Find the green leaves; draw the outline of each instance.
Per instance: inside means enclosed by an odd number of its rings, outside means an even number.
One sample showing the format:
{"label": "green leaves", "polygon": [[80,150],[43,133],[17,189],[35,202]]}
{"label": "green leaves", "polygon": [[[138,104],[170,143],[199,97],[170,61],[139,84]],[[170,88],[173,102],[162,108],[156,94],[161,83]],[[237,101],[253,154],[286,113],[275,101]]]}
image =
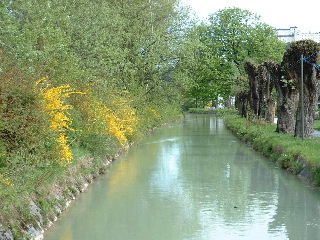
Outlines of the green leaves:
{"label": "green leaves", "polygon": [[264,23],[261,22],[259,17],[250,11],[237,8],[226,8],[210,16],[209,35],[215,44],[218,56],[225,58],[227,61],[231,61],[235,63],[240,70],[245,59],[250,59],[259,63],[268,60],[276,60],[280,61],[284,52],[285,44],[279,40],[273,28]]}
{"label": "green leaves", "polygon": [[[177,70],[176,66],[183,53],[181,43],[185,40],[186,18],[186,12],[179,10],[176,0],[140,0],[136,1],[126,0],[102,0],[92,1],[84,0],[74,1],[44,0],[39,2],[35,0],[18,1],[0,0],[0,58],[2,52],[13,57],[6,63],[15,67],[18,72],[22,73],[27,77],[23,81],[24,85],[14,93],[7,94],[12,98],[16,99],[14,105],[9,106],[12,111],[12,115],[22,113],[22,118],[16,117],[17,121],[11,124],[11,118],[3,115],[3,128],[12,132],[23,131],[23,139],[26,143],[34,141],[33,135],[28,139],[29,130],[25,115],[31,116],[34,110],[34,118],[41,117],[36,111],[37,101],[31,102],[32,93],[31,89],[36,79],[48,76],[53,86],[57,86],[67,84],[89,94],[94,100],[111,103],[113,94],[124,91],[128,91],[136,109],[142,112],[147,105],[151,107],[155,106],[159,109],[166,109],[167,105],[175,109],[179,109],[181,82],[173,76]],[[81,129],[90,126],[80,106],[83,99],[75,98],[71,100],[77,107],[70,113],[76,117],[74,124]],[[6,75],[11,68],[3,65],[5,59],[1,58],[1,69],[6,79],[8,86],[19,86],[19,79]],[[6,86],[4,82],[0,87],[0,102]],[[79,139],[80,133],[74,133],[74,139]],[[40,124],[41,119],[35,123]]]}
{"label": "green leaves", "polygon": [[251,60],[252,62],[261,63],[268,60],[280,61],[285,49],[285,44],[279,40],[273,28],[261,22],[259,17],[250,11],[237,8],[225,8],[209,16],[209,24],[201,24],[197,26],[190,32],[188,45],[189,55],[189,59],[184,59],[181,65],[185,64],[183,68],[189,70],[184,70],[184,76],[188,75],[189,83],[187,93],[190,99],[202,100],[204,104],[219,97],[226,99],[238,92],[248,88],[248,83],[244,68],[244,64],[246,60]]}

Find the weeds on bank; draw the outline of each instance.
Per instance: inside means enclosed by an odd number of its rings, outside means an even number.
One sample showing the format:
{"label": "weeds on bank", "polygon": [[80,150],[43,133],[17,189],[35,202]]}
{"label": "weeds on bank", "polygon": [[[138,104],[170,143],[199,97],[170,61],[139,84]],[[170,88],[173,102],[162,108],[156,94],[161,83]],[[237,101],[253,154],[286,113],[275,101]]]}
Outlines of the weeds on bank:
{"label": "weeds on bank", "polygon": [[299,158],[302,159],[309,164],[313,169],[314,180],[319,184],[320,182],[320,138],[307,139],[303,140],[296,138],[292,135],[279,133],[276,132],[276,125],[260,122],[253,122],[234,114],[228,114],[224,116],[228,128],[245,141],[252,143],[254,148],[275,161],[282,167],[287,169],[296,174],[300,172],[303,167],[301,162],[297,161]]}
{"label": "weeds on bank", "polygon": [[226,114],[234,113],[235,111],[234,109],[230,108],[220,109],[204,108],[189,108],[188,111],[189,113],[202,114],[216,114],[220,116],[222,116]]}

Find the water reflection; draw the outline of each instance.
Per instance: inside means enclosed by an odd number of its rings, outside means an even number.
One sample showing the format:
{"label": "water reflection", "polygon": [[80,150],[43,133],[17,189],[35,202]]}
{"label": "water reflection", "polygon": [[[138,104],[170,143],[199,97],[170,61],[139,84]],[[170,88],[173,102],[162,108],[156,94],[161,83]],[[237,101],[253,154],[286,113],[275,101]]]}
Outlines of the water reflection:
{"label": "water reflection", "polygon": [[131,149],[126,157],[112,166],[110,172],[91,187],[56,225],[45,239],[64,240],[110,239],[114,240],[139,239],[167,240],[192,239],[208,240],[213,239],[288,239],[307,240],[320,239],[320,194],[305,185],[294,177],[281,170],[239,141],[226,130],[222,120],[209,115],[188,115],[183,123],[160,129],[148,137],[137,146]]}

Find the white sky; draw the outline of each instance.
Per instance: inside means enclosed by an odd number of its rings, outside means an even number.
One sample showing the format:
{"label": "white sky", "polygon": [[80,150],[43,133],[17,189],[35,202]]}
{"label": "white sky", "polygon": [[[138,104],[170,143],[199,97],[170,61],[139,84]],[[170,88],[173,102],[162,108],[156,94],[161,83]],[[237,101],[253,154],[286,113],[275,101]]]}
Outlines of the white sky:
{"label": "white sky", "polygon": [[320,32],[320,0],[306,0],[302,1],[288,0],[216,0],[182,0],[182,2],[192,7],[192,8],[201,19],[205,19],[210,13],[213,13],[220,9],[228,7],[237,7],[250,10],[252,12],[260,15],[262,21],[276,28],[288,28],[291,26],[297,26],[302,32]]}

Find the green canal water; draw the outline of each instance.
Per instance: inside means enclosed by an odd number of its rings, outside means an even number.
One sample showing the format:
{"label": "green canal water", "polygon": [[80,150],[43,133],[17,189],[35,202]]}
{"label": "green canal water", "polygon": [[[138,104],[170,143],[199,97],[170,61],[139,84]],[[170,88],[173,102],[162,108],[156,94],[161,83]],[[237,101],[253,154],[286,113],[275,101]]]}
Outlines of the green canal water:
{"label": "green canal water", "polygon": [[279,168],[233,136],[224,126],[223,120],[211,115],[187,115],[183,122],[160,128],[130,149],[127,155],[112,165],[108,173],[97,180],[86,193],[81,195],[45,235],[45,240],[215,240],[241,240],[245,239],[256,240],[290,239],[295,240],[320,240],[320,192]]}

